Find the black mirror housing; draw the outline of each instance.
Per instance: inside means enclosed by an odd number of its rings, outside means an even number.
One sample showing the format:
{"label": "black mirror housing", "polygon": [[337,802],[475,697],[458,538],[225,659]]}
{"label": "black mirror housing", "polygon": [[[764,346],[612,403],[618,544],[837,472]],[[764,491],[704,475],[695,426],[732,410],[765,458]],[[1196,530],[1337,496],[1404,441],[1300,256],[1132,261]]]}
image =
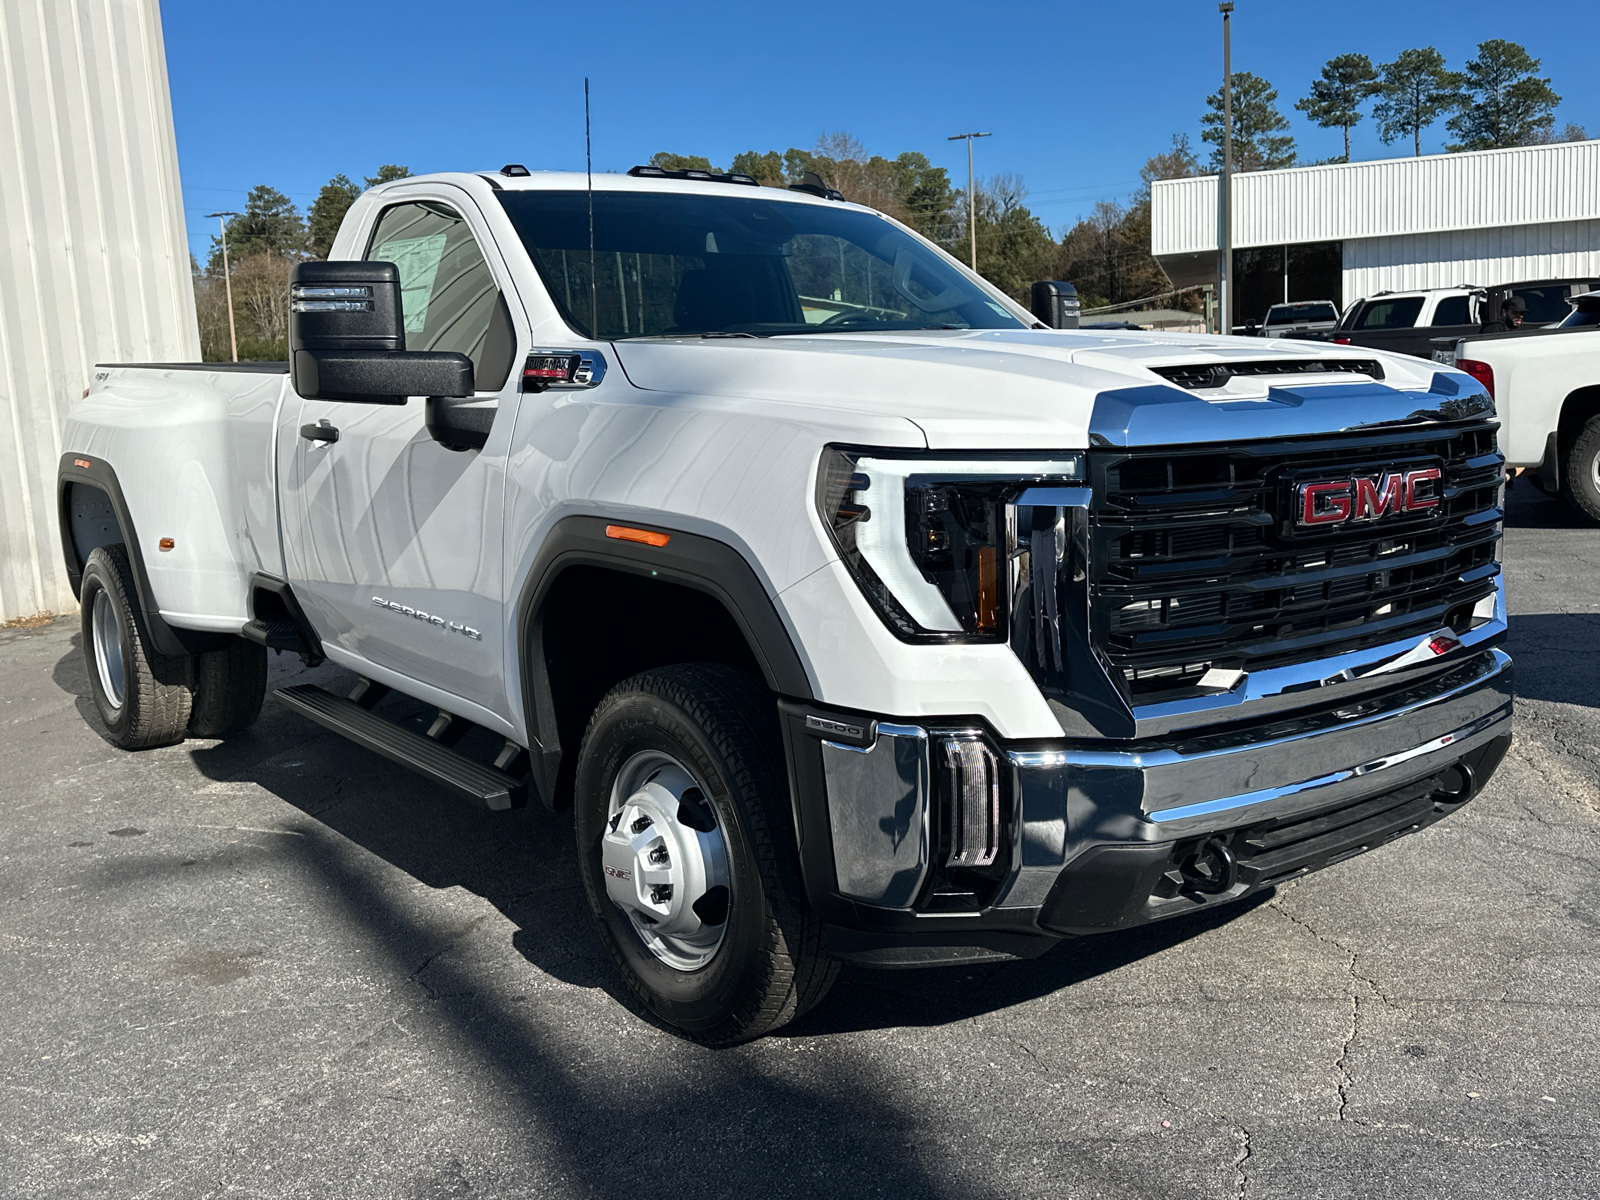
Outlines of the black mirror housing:
{"label": "black mirror housing", "polygon": [[289,350],[334,350],[402,351],[406,349],[399,271],[395,263],[352,261],[348,262],[302,262],[292,268],[290,278]]}
{"label": "black mirror housing", "polygon": [[296,390],[303,398],[387,404],[404,404],[409,396],[471,397],[474,391],[474,370],[470,358],[456,352],[343,350],[297,350],[291,366]]}
{"label": "black mirror housing", "polygon": [[310,399],[403,405],[410,395],[462,397],[473,395],[473,363],[464,355],[452,352],[407,351],[398,266],[385,261],[303,262],[292,268],[290,282],[289,344],[292,382],[297,395]]}
{"label": "black mirror housing", "polygon": [[1079,329],[1080,303],[1077,291],[1071,283],[1063,281],[1036,281],[1031,286],[1031,310],[1036,318],[1049,327],[1057,329]]}

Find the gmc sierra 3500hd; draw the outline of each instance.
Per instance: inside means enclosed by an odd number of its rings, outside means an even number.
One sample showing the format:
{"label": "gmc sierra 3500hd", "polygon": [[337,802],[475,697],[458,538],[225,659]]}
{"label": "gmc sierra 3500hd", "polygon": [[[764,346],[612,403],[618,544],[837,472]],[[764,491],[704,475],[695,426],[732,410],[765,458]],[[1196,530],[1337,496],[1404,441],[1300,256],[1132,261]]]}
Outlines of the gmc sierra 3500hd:
{"label": "gmc sierra 3500hd", "polygon": [[[267,647],[334,662],[360,677],[348,698],[304,683],[277,692],[289,707],[493,810],[536,798],[574,813],[578,861],[601,937],[640,1003],[691,1038],[723,1045],[765,1033],[817,1003],[842,963],[911,966],[1031,957],[1068,938],[1226,904],[1430,824],[1466,803],[1493,773],[1511,739],[1511,675],[1499,557],[1502,475],[1492,400],[1471,376],[1415,358],[1286,341],[1054,330],[910,230],[815,183],[778,191],[746,177],[646,169],[596,178],[510,168],[400,180],[369,191],[351,207],[330,258],[294,270],[289,364],[104,365],[67,423],[59,483],[64,555],[80,595],[94,701],[113,742],[128,749],[239,730],[260,712]],[[427,737],[382,715],[390,689],[439,710]]]}

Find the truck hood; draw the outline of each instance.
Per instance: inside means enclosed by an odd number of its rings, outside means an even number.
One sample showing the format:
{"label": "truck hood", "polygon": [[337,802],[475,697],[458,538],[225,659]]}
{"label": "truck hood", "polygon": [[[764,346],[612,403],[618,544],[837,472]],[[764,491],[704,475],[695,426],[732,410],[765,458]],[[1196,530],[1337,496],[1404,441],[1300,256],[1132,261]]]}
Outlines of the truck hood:
{"label": "truck hood", "polygon": [[[1155,333],[1036,330],[971,330],[886,334],[847,333],[763,338],[722,337],[633,340],[613,344],[620,366],[635,388],[679,395],[769,400],[852,414],[903,417],[920,427],[930,449],[1072,449],[1106,445],[1218,442],[1323,433],[1396,422],[1455,419],[1483,410],[1489,399],[1471,377],[1418,359],[1355,348],[1260,339]],[[1177,386],[1151,368],[1282,362],[1286,371],[1241,375],[1218,387],[1193,389]],[[1379,362],[1384,379],[1347,371],[1306,371],[1297,365],[1309,361]]]}

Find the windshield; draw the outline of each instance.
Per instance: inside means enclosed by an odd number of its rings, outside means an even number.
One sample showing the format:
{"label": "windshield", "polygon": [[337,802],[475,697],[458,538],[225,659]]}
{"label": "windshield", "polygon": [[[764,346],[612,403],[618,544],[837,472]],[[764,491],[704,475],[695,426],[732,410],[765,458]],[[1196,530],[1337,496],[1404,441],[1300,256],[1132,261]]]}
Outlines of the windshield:
{"label": "windshield", "polygon": [[1600,293],[1592,293],[1572,299],[1573,310],[1560,323],[1560,328],[1590,327],[1600,325]]}
{"label": "windshield", "polygon": [[[579,334],[599,340],[686,335],[752,335],[943,328],[1026,328],[1026,324],[922,242],[879,216],[842,207],[764,199],[754,187],[725,196],[607,191],[594,192],[594,270],[590,272],[589,195],[582,191],[502,191],[498,196],[567,323]],[[598,328],[591,329],[591,279]]]}

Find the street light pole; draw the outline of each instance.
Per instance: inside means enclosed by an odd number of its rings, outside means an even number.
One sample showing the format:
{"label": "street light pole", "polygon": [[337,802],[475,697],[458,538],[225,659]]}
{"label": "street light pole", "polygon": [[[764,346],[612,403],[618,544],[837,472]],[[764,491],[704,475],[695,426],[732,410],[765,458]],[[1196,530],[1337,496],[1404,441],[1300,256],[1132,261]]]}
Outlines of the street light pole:
{"label": "street light pole", "polygon": [[973,158],[972,139],[991,136],[989,132],[971,132],[950,136],[947,140],[966,140],[968,149],[969,181],[968,197],[969,237],[971,268],[976,272],[975,190],[975,184],[973,168]]}
{"label": "street light pole", "polygon": [[231,288],[231,275],[228,252],[225,220],[229,217],[239,217],[240,213],[228,211],[208,214],[207,217],[218,217],[221,231],[221,239],[224,258],[224,273],[230,335],[230,345],[233,362],[238,363],[237,344]]}
{"label": "street light pole", "polygon": [[1219,182],[1219,256],[1218,267],[1219,279],[1218,294],[1219,332],[1231,335],[1233,327],[1234,300],[1232,287],[1231,238],[1232,125],[1231,116],[1231,17],[1234,7],[1232,2],[1219,3],[1223,24],[1223,98],[1224,134],[1223,139],[1224,159],[1222,176]]}

